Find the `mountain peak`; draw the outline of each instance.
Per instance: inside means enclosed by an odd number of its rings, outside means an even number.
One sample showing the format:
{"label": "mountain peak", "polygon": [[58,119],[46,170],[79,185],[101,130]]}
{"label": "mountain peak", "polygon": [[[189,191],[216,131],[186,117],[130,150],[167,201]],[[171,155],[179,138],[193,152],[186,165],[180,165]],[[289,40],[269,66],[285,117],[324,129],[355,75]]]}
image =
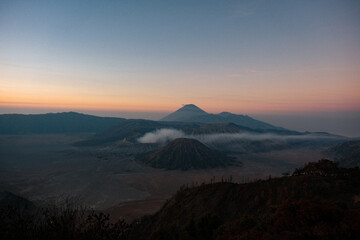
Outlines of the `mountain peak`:
{"label": "mountain peak", "polygon": [[186,105],[182,105],[184,106],[176,111],[192,111],[206,113],[205,111],[193,104],[184,104]]}
{"label": "mountain peak", "polygon": [[189,119],[200,116],[204,115],[208,115],[207,114],[206,112],[195,105],[193,104],[185,104],[187,105],[183,105],[183,107],[172,113],[160,120],[163,121],[186,121]]}
{"label": "mountain peak", "polygon": [[255,129],[274,129],[278,130],[283,129],[272,125],[252,118],[246,115],[241,115],[235,114],[228,112],[224,112],[217,114],[210,114],[201,109],[193,104],[186,104],[181,108],[165,117],[160,120],[161,121],[187,122],[202,123],[223,123],[230,122],[243,127]]}

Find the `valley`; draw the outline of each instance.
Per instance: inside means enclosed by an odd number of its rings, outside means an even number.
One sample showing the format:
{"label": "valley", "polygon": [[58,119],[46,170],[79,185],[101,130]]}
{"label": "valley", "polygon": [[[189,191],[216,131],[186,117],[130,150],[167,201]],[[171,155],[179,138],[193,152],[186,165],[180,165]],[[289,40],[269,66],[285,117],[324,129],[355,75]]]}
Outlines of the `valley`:
{"label": "valley", "polygon": [[[1,157],[0,190],[13,192],[30,200],[39,203],[55,198],[72,196],[80,198],[86,205],[99,210],[112,209],[112,214],[116,217],[126,217],[131,220],[144,214],[154,212],[159,209],[164,201],[171,196],[183,185],[200,184],[204,182],[217,181],[231,177],[237,182],[246,182],[254,179],[265,178],[270,175],[277,176],[301,166],[306,162],[313,161],[321,158],[322,154],[318,149],[308,149],[282,150],[265,153],[237,154],[231,154],[242,165],[229,167],[201,170],[190,170],[186,171],[178,170],[168,170],[152,168],[134,160],[128,151],[133,151],[134,146],[123,146],[118,148],[106,146],[84,148],[73,146],[75,142],[88,138],[92,134],[53,134],[51,135],[0,135],[0,153]],[[129,206],[139,209],[129,213]]]}
{"label": "valley", "polygon": [[[8,191],[25,198],[39,205],[54,199],[64,199],[68,197],[79,199],[84,205],[93,209],[108,212],[113,220],[123,218],[129,222],[144,215],[156,212],[166,200],[175,194],[181,186],[198,186],[204,183],[211,183],[229,180],[238,183],[251,182],[255,180],[286,175],[307,163],[327,157],[333,157],[328,147],[348,141],[346,137],[324,133],[298,132],[274,126],[258,121],[247,116],[224,113],[216,115],[207,113],[193,104],[184,106],[160,121],[133,119],[104,118],[75,113],[67,113],[36,115],[0,115],[0,121],[4,122],[0,128],[1,132],[9,134],[0,134],[0,191]],[[14,127],[17,120],[26,123],[18,127]],[[231,119],[238,123],[226,122]],[[247,126],[237,125],[242,122]]]}

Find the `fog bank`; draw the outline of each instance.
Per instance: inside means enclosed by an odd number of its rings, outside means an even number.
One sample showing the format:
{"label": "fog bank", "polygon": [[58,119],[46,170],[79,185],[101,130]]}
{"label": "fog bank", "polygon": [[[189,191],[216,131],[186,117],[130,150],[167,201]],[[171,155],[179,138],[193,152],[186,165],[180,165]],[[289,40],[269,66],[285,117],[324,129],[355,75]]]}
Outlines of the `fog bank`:
{"label": "fog bank", "polygon": [[159,129],[152,132],[148,132],[138,139],[138,142],[143,143],[160,143],[162,144],[173,140],[177,138],[188,138],[195,139],[203,143],[209,144],[218,143],[229,143],[234,141],[245,140],[255,141],[270,140],[284,141],[293,140],[304,140],[321,139],[325,139],[334,138],[334,136],[329,136],[318,134],[294,135],[263,134],[241,133],[225,133],[203,134],[198,134],[194,135],[190,134],[186,134],[180,130],[162,128],[164,129]]}

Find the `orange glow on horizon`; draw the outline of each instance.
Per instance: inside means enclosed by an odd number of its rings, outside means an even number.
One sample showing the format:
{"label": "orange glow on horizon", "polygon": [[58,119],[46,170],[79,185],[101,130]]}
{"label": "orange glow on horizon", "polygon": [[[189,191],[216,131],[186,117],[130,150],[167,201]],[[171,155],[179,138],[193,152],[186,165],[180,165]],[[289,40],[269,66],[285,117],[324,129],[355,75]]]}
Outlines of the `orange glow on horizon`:
{"label": "orange glow on horizon", "polygon": [[[98,102],[94,101],[85,103],[82,101],[77,102],[74,100],[68,100],[59,102],[52,101],[42,102],[0,102],[0,107],[8,107],[34,109],[56,109],[70,111],[86,110],[97,111],[117,111],[140,112],[172,112],[182,107],[182,104],[176,103],[163,104],[138,101],[137,103],[123,103],[119,104],[106,102]],[[266,113],[264,114],[279,113],[306,112],[347,111],[360,111],[359,104],[352,102],[345,103],[329,104],[327,107],[322,104],[317,104],[309,103],[306,105],[303,103],[294,103],[290,105],[282,104],[261,103],[235,104],[223,104],[223,105],[207,103],[199,101],[186,102],[187,105],[191,103],[196,105],[205,111],[211,113],[229,112],[243,114]]]}
{"label": "orange glow on horizon", "polygon": [[[12,69],[2,68],[6,81],[0,81],[0,107],[68,109],[75,109],[109,111],[158,112],[171,112],[177,110],[184,104],[192,103],[210,113],[218,113],[224,111],[242,114],[282,112],[335,111],[360,110],[360,83],[358,79],[358,70],[349,71],[329,72],[305,72],[300,73],[294,72],[255,73],[244,78],[237,75],[226,78],[222,75],[208,76],[185,76],[179,75],[171,82],[167,81],[167,76],[156,81],[150,77],[143,81],[133,82],[126,78],[122,81],[104,84],[99,81],[93,81],[86,85],[86,81],[76,83],[76,78],[63,78],[63,76],[43,75],[37,72],[19,71]],[[309,81],[302,81],[305,77]]]}

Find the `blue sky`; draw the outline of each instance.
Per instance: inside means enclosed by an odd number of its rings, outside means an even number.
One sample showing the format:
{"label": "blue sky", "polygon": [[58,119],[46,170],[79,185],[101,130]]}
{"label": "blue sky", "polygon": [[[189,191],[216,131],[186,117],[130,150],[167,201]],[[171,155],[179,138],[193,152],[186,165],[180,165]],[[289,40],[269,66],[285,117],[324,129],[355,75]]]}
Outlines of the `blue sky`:
{"label": "blue sky", "polygon": [[168,112],[176,109],[184,103],[195,103],[210,112],[230,111],[247,114],[278,114],[310,112],[356,112],[360,110],[360,29],[360,1],[337,0],[303,1],[288,0],[186,1],[33,1],[2,0],[0,4],[0,107],[3,113],[16,108],[38,111],[48,109],[93,111]]}
{"label": "blue sky", "polygon": [[347,65],[351,60],[357,67],[359,63],[359,42],[360,34],[358,30],[360,7],[359,1],[288,1],[161,1],[14,1],[2,1],[0,13],[2,63],[10,63],[59,69],[87,71],[90,66],[96,71],[144,72],[163,71],[171,72],[176,71],[225,71],[240,67],[244,69],[293,68],[323,67],[343,61]]}

